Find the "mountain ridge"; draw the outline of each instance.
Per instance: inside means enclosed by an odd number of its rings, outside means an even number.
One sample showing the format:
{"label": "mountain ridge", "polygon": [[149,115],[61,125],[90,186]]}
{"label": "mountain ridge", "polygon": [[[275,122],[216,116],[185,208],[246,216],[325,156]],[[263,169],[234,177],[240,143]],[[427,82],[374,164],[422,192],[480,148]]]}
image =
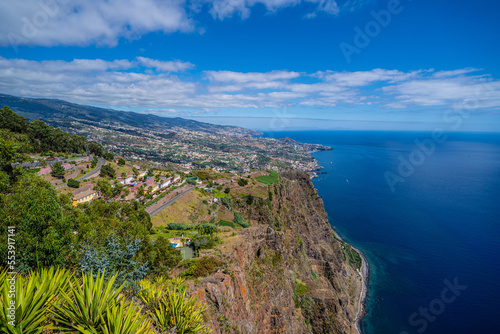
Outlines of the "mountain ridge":
{"label": "mountain ridge", "polygon": [[103,108],[87,105],[78,104],[58,99],[21,97],[5,94],[0,94],[0,105],[7,105],[18,114],[31,120],[38,119],[42,120],[51,125],[58,126],[68,121],[93,122],[104,125],[126,126],[137,127],[154,131],[179,130],[198,131],[215,134],[220,133],[234,132],[233,135],[259,135],[260,132],[235,126],[217,125],[179,117],[164,117],[151,114],[146,114],[130,111],[125,111],[108,108]]}

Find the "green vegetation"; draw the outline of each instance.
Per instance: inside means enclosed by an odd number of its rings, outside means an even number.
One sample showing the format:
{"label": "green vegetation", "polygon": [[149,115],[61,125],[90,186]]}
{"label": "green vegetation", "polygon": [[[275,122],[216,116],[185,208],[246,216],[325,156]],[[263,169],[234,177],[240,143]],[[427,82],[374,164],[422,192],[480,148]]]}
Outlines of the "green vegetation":
{"label": "green vegetation", "polygon": [[308,286],[301,282],[296,282],[294,289],[294,294],[299,297],[303,297],[306,293],[310,291],[310,289]]}
{"label": "green vegetation", "polygon": [[195,185],[197,184],[196,180],[192,179],[186,179],[186,182],[191,185]]}
{"label": "green vegetation", "polygon": [[263,175],[256,178],[256,180],[262,183],[269,185],[279,182],[279,176],[277,172],[272,170],[270,172],[269,170],[269,175]]}
{"label": "green vegetation", "polygon": [[222,205],[223,204],[228,210],[232,210],[232,202],[230,197],[228,196],[221,198]]}
{"label": "green vegetation", "polygon": [[220,178],[220,175],[217,173],[211,171],[205,170],[200,170],[196,171],[192,171],[191,174],[196,177],[203,181],[204,180],[215,180]]}
{"label": "green vegetation", "polygon": [[[84,137],[63,132],[61,129],[52,127],[39,120],[28,121],[23,117],[13,112],[9,107],[5,106],[0,112],[0,143],[0,150],[5,153],[4,149],[10,147],[10,153],[13,153],[13,149],[17,151],[16,153],[41,153],[51,151],[70,153],[85,153],[86,151],[98,155],[102,155],[102,146],[94,142],[90,142]],[[14,142],[16,148],[10,146]],[[6,165],[5,161],[2,165]]]}
{"label": "green vegetation", "polygon": [[244,228],[246,228],[250,227],[250,223],[249,225],[244,218],[237,212],[233,212],[234,216],[234,223]]}
{"label": "green vegetation", "polygon": [[254,201],[254,196],[250,194],[249,193],[246,197],[246,202],[248,205],[252,205]]}
{"label": "green vegetation", "polygon": [[69,179],[67,183],[68,186],[72,188],[79,188],[80,184],[80,181],[78,181],[74,179]]}
{"label": "green vegetation", "polygon": [[[176,333],[206,334],[210,332],[210,328],[204,322],[203,315],[205,308],[193,297],[187,297],[186,290],[182,280],[168,280],[160,276],[154,280],[141,280],[136,282],[139,288],[136,294],[125,293],[125,285],[117,285],[117,275],[107,278],[104,273],[84,274],[80,278],[64,269],[56,269],[52,267],[35,271],[23,276],[17,276],[15,282],[15,297],[9,292],[10,276],[6,271],[0,272],[0,332],[9,334],[32,333],[60,333],[139,334],[150,334],[169,331],[176,326]],[[16,327],[12,326],[8,314],[14,305],[15,321]]]}
{"label": "green vegetation", "polygon": [[64,178],[65,172],[65,170],[61,163],[62,162],[56,162],[51,165],[51,175],[59,179],[60,179]]}
{"label": "green vegetation", "polygon": [[181,267],[189,268],[181,275],[187,278],[194,278],[207,276],[214,272],[215,270],[223,265],[221,261],[213,257],[202,257],[200,258],[185,260],[181,263]]}
{"label": "green vegetation", "polygon": [[211,223],[199,223],[196,228],[199,232],[200,235],[210,235],[211,239],[213,234],[213,233],[217,232],[217,226]]}
{"label": "green vegetation", "polygon": [[153,270],[156,275],[167,276],[169,270],[177,265],[182,259],[182,257],[179,250],[172,248],[171,244],[167,239],[160,235],[156,240],[156,241],[151,247],[149,254],[150,255],[149,260],[150,258],[149,264],[153,266]]}
{"label": "green vegetation", "polygon": [[219,192],[214,190],[213,195],[216,198],[223,198],[228,196],[229,195],[223,192]]}
{"label": "green vegetation", "polygon": [[224,220],[220,220],[218,223],[219,226],[228,226],[234,228],[237,226],[232,222]]}
{"label": "green vegetation", "polygon": [[170,223],[168,224],[167,225],[167,229],[170,230],[189,230],[193,228],[193,226],[191,225],[175,223]]}
{"label": "green vegetation", "polygon": [[246,186],[248,184],[248,180],[246,179],[240,178],[237,183],[238,183],[239,186]]}
{"label": "green vegetation", "polygon": [[106,177],[115,178],[116,176],[116,172],[114,168],[109,164],[107,164],[101,167],[100,176],[102,177]]}
{"label": "green vegetation", "polygon": [[176,332],[184,334],[207,334],[211,332],[210,327],[204,324],[204,319],[203,314],[206,310],[205,307],[199,304],[194,296],[188,297],[186,293],[186,288],[183,284],[183,279],[167,281],[163,279],[158,279],[154,282],[145,280],[138,283],[141,288],[141,292],[139,296],[143,303],[147,305],[147,314],[154,319],[154,323],[163,334],[169,332],[172,328],[176,327]]}
{"label": "green vegetation", "polygon": [[[19,272],[28,272],[32,269],[53,266],[73,269],[80,273],[103,270],[110,274],[121,272],[118,278],[120,282],[130,282],[147,276],[165,272],[176,265],[180,258],[179,252],[171,247],[168,242],[157,242],[153,245],[149,237],[152,224],[149,216],[138,202],[125,203],[113,201],[109,202],[98,200],[75,207],[71,205],[70,195],[58,195],[53,186],[40,176],[29,174],[24,174],[11,184],[8,177],[4,179],[0,177],[0,187],[3,191],[0,196],[3,205],[0,208],[0,251],[7,253],[7,226],[16,226],[16,267]],[[106,192],[110,189],[108,180],[102,180],[105,189],[100,191]],[[0,266],[5,267],[7,263],[7,257],[0,258]],[[6,176],[5,172],[0,172],[0,176]]]}
{"label": "green vegetation", "polygon": [[335,237],[340,243],[344,261],[348,261],[351,266],[356,269],[361,269],[362,265],[362,259],[360,255],[353,247],[339,239]]}

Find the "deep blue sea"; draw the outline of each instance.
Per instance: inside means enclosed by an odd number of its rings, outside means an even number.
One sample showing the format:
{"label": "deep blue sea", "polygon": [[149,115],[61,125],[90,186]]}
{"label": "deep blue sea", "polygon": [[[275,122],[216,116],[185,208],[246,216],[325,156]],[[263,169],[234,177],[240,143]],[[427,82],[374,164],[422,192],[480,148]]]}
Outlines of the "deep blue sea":
{"label": "deep blue sea", "polygon": [[[277,138],[287,136],[301,142],[317,143],[331,146],[335,150],[313,153],[326,172],[313,180],[324,201],[331,225],[349,242],[363,251],[370,265],[369,295],[366,302],[367,314],[362,323],[363,333],[370,334],[434,333],[438,334],[483,333],[500,333],[500,134],[450,133],[435,142],[430,132],[311,131],[307,132],[268,132],[264,136]],[[421,150],[414,140],[426,143]]]}

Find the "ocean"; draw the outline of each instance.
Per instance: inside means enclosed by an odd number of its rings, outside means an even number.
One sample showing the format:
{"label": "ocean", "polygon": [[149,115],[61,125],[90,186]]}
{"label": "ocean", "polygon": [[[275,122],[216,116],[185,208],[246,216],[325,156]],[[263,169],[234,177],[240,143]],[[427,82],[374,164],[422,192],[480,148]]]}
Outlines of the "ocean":
{"label": "ocean", "polygon": [[335,150],[312,153],[324,168],[313,182],[323,199],[331,224],[340,235],[364,253],[370,265],[370,275],[366,305],[366,315],[360,325],[364,334],[461,333],[500,333],[500,134],[482,133],[448,133],[443,136],[434,136],[429,132],[312,131],[296,132],[266,132],[263,136],[279,138],[286,136],[301,142],[316,143],[331,146]]}

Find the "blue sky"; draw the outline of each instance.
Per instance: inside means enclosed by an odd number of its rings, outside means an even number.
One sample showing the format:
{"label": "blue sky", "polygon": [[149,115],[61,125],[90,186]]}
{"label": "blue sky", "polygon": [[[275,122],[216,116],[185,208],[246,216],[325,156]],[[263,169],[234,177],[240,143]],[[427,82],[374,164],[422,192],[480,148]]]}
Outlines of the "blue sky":
{"label": "blue sky", "polygon": [[78,103],[171,116],[189,117],[219,123],[228,123],[264,129],[299,129],[314,128],[427,130],[439,127],[455,131],[498,131],[500,127],[500,21],[497,17],[500,10],[498,1],[360,0],[225,0],[207,1],[109,0],[105,1],[63,0],[25,0],[0,4],[0,92],[20,96],[58,98]]}

